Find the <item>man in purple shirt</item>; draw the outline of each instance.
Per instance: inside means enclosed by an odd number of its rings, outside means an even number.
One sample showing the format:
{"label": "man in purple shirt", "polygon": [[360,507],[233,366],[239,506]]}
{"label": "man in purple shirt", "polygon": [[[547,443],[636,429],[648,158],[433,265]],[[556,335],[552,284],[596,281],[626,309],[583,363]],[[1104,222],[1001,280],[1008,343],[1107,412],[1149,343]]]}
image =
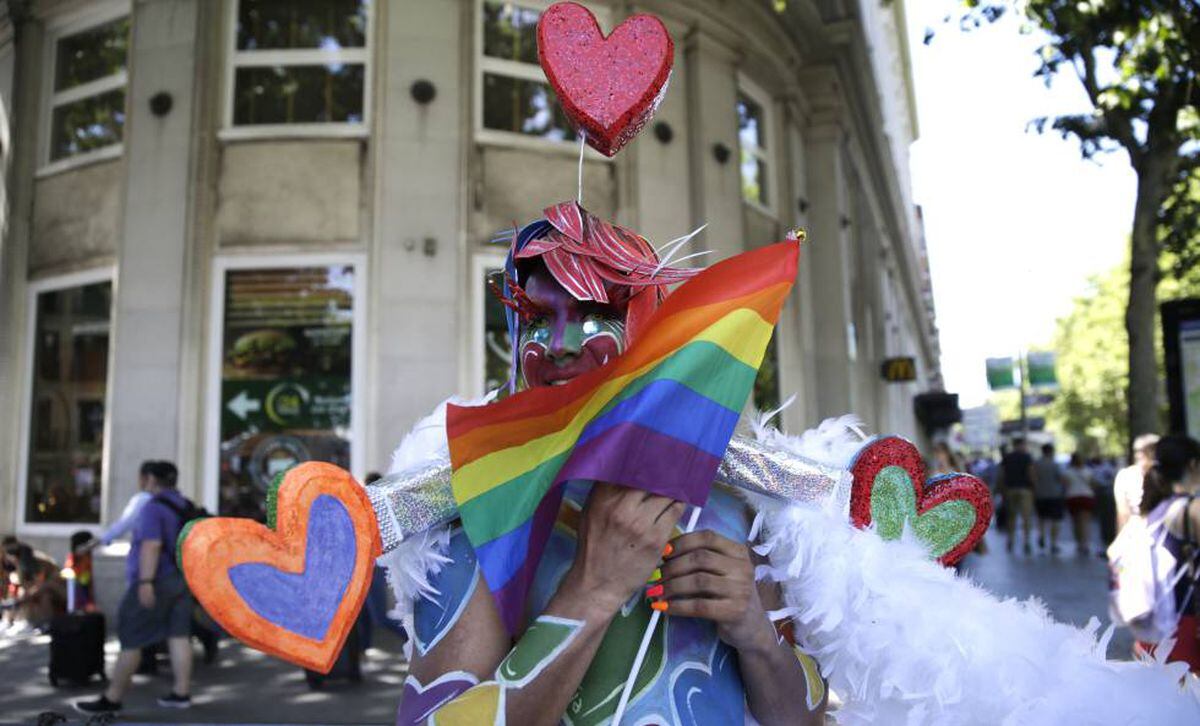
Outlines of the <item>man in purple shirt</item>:
{"label": "man in purple shirt", "polygon": [[185,582],[174,561],[175,543],[192,504],[176,490],[177,472],[175,465],[165,461],[148,461],[143,463],[140,471],[141,485],[151,496],[138,512],[126,565],[128,587],[120,605],[118,617],[118,636],[121,648],[109,686],[99,699],[76,702],[75,707],[83,713],[112,713],[121,710],[121,702],[140,663],[142,648],[165,639],[168,647],[174,680],[173,692],[158,699],[159,706],[181,708],[190,706],[190,681],[192,666],[192,654],[189,638],[193,601]]}

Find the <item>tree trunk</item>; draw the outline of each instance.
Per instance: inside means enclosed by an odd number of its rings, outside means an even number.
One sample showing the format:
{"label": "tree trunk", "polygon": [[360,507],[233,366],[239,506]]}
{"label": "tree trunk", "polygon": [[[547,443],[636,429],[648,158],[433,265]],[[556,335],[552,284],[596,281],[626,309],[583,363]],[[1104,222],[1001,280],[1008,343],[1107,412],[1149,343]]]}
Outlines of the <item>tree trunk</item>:
{"label": "tree trunk", "polygon": [[1158,272],[1157,215],[1167,191],[1166,172],[1171,157],[1149,151],[1141,164],[1135,166],[1138,176],[1137,194],[1131,240],[1131,259],[1129,297],[1126,315],[1126,327],[1129,345],[1128,415],[1130,440],[1144,433],[1159,432],[1159,384],[1155,351],[1156,293]]}

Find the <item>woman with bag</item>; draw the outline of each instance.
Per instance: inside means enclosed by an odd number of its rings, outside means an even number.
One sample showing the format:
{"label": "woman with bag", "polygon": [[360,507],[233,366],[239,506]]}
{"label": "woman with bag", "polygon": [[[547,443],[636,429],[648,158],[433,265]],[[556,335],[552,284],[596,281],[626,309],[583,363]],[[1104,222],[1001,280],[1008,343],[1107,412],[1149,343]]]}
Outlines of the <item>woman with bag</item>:
{"label": "woman with bag", "polygon": [[[1167,660],[1187,662],[1194,673],[1200,673],[1200,636],[1198,632],[1196,587],[1200,572],[1196,560],[1200,538],[1200,449],[1200,442],[1185,435],[1173,435],[1160,439],[1156,451],[1156,461],[1145,477],[1141,510],[1148,522],[1162,521],[1165,528],[1163,546],[1175,557],[1174,589],[1175,613],[1179,623],[1174,635],[1176,640]],[[1134,650],[1153,654],[1155,645],[1138,641]]]}

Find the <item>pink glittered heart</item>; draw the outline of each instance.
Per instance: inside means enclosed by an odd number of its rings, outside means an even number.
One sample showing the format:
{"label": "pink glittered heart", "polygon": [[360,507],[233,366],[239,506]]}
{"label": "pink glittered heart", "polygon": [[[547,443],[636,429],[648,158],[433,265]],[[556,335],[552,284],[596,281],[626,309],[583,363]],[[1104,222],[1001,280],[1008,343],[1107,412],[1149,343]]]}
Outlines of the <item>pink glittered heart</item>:
{"label": "pink glittered heart", "polygon": [[652,15],[638,14],[626,19],[606,38],[590,10],[573,2],[559,2],[543,13],[538,25],[538,48],[541,65],[567,116],[586,136],[587,143],[610,158],[640,131],[654,113],[666,89],[673,61],[673,42],[663,23]]}

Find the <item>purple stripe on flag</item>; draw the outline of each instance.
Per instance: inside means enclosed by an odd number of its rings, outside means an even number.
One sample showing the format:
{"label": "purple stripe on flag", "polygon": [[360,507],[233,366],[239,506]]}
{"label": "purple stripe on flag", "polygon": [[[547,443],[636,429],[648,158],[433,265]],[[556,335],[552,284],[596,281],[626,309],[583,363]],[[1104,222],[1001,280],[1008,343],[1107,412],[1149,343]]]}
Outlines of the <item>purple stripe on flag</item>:
{"label": "purple stripe on flag", "polygon": [[531,527],[527,541],[528,554],[521,566],[501,588],[489,587],[500,610],[500,615],[510,635],[517,635],[524,623],[526,601],[530,587],[539,564],[550,532],[557,518],[563,495],[563,486],[559,484],[552,487],[540,503],[531,520]]}
{"label": "purple stripe on flag", "polygon": [[[558,482],[574,479],[584,479],[618,484],[685,501],[695,506],[704,506],[721,459],[687,443],[633,423],[622,423],[608,429],[587,442],[576,447],[556,478]],[[731,428],[726,438],[733,433]]]}

